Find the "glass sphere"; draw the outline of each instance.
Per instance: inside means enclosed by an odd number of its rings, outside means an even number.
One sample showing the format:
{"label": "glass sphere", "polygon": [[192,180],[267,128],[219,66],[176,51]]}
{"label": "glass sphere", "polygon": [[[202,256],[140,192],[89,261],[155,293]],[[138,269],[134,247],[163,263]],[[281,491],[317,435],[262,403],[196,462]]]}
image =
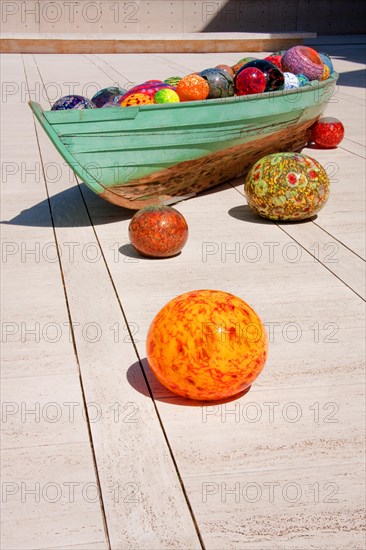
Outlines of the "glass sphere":
{"label": "glass sphere", "polygon": [[312,141],[317,145],[322,148],[331,148],[335,147],[339,145],[343,139],[344,135],[344,127],[341,121],[336,118],[332,117],[325,117],[318,120],[315,124],[312,130]]}
{"label": "glass sphere", "polygon": [[325,170],[317,160],[302,154],[301,153],[276,153],[264,157],[256,163],[247,175],[244,191],[249,205],[256,213],[265,218],[274,220],[291,221],[307,219],[319,212],[326,202],[329,196],[330,181]]}
{"label": "glass sphere", "polygon": [[165,305],[154,319],[148,332],[146,347],[148,362],[155,375],[164,386],[174,393],[186,398],[209,401],[225,399],[240,393],[252,384],[263,368],[267,357],[268,343],[265,329],[257,314],[248,304],[238,297],[218,290],[196,290],[178,296]]}

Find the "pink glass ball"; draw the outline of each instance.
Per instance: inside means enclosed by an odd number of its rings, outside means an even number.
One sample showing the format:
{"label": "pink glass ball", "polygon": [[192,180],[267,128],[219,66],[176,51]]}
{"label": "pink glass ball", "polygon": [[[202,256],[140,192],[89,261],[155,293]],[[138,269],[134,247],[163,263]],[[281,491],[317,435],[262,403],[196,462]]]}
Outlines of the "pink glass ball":
{"label": "pink glass ball", "polygon": [[322,148],[330,148],[335,147],[339,145],[343,139],[344,135],[344,127],[341,121],[335,118],[331,117],[325,117],[317,121],[312,130],[312,141],[317,145]]}
{"label": "pink glass ball", "polygon": [[323,73],[323,63],[318,53],[313,49],[309,47],[300,45],[291,48],[285,53],[282,59],[282,66],[284,71],[296,74],[300,73],[305,75],[310,80],[319,80]]}

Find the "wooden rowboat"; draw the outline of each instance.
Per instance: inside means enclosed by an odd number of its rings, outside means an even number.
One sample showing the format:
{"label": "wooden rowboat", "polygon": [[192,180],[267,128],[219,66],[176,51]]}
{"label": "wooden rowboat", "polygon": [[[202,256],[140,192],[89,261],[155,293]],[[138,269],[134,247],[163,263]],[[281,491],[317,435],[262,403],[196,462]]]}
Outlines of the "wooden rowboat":
{"label": "wooden rowboat", "polygon": [[30,105],[36,117],[61,155],[83,182],[101,197],[117,205],[136,210],[152,204],[170,204],[231,179],[245,172],[262,156],[279,151],[301,151],[308,141],[311,127],[323,112],[327,102],[334,92],[338,74],[334,73],[328,80],[297,89],[221,99],[135,107],[61,111],[43,111],[40,105],[31,101]]}

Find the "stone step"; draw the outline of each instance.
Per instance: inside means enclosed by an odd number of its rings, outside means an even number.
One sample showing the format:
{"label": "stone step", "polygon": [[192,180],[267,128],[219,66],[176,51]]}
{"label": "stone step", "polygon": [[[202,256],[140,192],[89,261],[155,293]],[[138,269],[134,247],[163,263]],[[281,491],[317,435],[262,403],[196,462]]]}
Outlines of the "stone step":
{"label": "stone step", "polygon": [[310,40],[316,37],[316,33],[302,32],[293,32],[291,33],[187,33],[123,34],[27,34],[22,33],[10,34],[2,34],[0,41],[0,52],[5,53],[76,53],[80,54],[103,53],[206,53],[244,51],[248,52],[271,51],[288,48],[297,44],[303,44],[305,40]]}

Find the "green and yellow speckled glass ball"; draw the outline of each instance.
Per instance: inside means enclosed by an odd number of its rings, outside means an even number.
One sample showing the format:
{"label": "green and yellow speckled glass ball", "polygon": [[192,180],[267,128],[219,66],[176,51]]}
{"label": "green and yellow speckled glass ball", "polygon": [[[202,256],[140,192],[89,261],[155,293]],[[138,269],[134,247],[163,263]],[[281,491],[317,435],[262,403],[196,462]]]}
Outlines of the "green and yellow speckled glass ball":
{"label": "green and yellow speckled glass ball", "polygon": [[248,204],[256,213],[265,218],[283,221],[294,221],[306,219],[318,213],[325,204],[329,196],[330,184],[326,171],[317,160],[299,153],[275,153],[262,158],[253,166],[246,179],[244,190]]}
{"label": "green and yellow speckled glass ball", "polygon": [[169,103],[180,102],[180,99],[178,95],[175,91],[168,88],[164,88],[159,90],[158,90],[153,97],[154,101],[154,103],[158,104],[165,103]]}

